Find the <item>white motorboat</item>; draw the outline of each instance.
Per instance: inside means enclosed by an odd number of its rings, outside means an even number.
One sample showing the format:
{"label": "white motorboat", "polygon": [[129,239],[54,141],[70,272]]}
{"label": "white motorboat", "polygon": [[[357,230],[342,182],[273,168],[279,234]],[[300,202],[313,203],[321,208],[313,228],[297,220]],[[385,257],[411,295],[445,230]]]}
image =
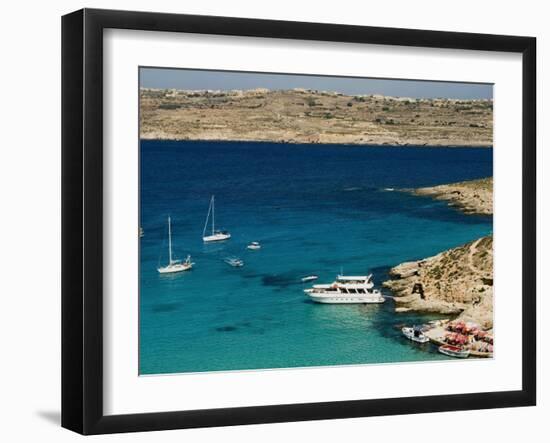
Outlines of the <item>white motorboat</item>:
{"label": "white motorboat", "polygon": [[301,281],[305,283],[305,282],[314,281],[318,279],[319,277],[316,275],[311,275],[301,278]]}
{"label": "white motorboat", "polygon": [[247,245],[247,249],[252,250],[257,250],[261,249],[261,246],[259,242],[254,241]]}
{"label": "white motorboat", "polygon": [[461,347],[456,346],[452,345],[443,345],[438,348],[439,352],[443,354],[451,357],[460,358],[465,358],[469,357],[470,353],[470,350],[461,348]]}
{"label": "white motorboat", "polygon": [[140,227],[139,230],[139,236],[141,239],[144,235],[144,232],[142,227]]}
{"label": "white motorboat", "polygon": [[172,242],[171,223],[171,219],[172,218],[168,217],[168,240],[169,260],[168,264],[164,267],[160,267],[157,269],[159,273],[164,274],[169,273],[173,273],[190,270],[193,266],[195,264],[191,262],[191,257],[192,256],[188,255],[185,261],[177,260],[173,259],[172,252]]}
{"label": "white motorboat", "polygon": [[330,284],[319,284],[315,285],[311,288],[305,289],[304,292],[314,301],[318,303],[341,304],[368,304],[383,303],[385,300],[380,291],[374,288],[371,275],[365,276],[350,276],[338,275],[336,280]]}
{"label": "white motorboat", "polygon": [[[213,195],[211,198],[209,207],[203,231],[202,237],[204,242],[212,242],[228,240],[231,236],[229,232],[215,229],[215,199]],[[206,230],[208,225],[210,214],[212,214],[212,218],[211,231],[210,235],[206,235]]]}
{"label": "white motorboat", "polygon": [[420,327],[412,326],[414,327],[403,327],[402,330],[403,335],[410,340],[411,340],[418,343],[425,343],[429,342],[429,338],[425,335],[424,335]]}
{"label": "white motorboat", "polygon": [[227,264],[228,264],[233,267],[240,267],[244,266],[244,262],[242,259],[235,257],[229,257],[224,260]]}

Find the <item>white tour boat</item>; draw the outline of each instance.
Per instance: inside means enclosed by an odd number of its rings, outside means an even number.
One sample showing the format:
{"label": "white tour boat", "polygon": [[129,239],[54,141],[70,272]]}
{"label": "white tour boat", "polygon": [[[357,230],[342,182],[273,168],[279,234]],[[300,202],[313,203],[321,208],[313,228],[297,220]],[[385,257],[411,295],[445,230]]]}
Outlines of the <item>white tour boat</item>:
{"label": "white tour boat", "polygon": [[[203,231],[203,235],[202,237],[204,242],[210,242],[223,241],[229,239],[231,236],[229,232],[225,231],[215,230],[215,200],[213,195],[211,199],[208,212]],[[212,213],[212,220],[211,231],[210,235],[206,235],[206,231],[210,215]]]}
{"label": "white tour boat", "polygon": [[429,338],[422,332],[421,328],[414,326],[412,327],[403,327],[402,330],[403,335],[410,340],[411,340],[418,343],[425,343],[429,342]]}
{"label": "white tour boat", "polygon": [[254,241],[247,245],[247,249],[252,250],[257,250],[261,249],[261,246],[259,242]]}
{"label": "white tour boat", "polygon": [[361,303],[359,304],[383,303],[385,300],[380,291],[374,288],[371,275],[365,276],[350,276],[338,275],[336,280],[330,284],[319,284],[315,285],[311,288],[305,289],[304,292],[314,301],[319,303],[342,304]]}
{"label": "white tour boat", "polygon": [[174,260],[172,254],[172,249],[171,226],[171,219],[172,218],[168,217],[168,237],[169,261],[167,265],[163,267],[160,267],[157,269],[159,273],[163,274],[168,273],[173,273],[190,270],[194,263],[191,262],[191,257],[189,254],[184,262],[180,260]]}

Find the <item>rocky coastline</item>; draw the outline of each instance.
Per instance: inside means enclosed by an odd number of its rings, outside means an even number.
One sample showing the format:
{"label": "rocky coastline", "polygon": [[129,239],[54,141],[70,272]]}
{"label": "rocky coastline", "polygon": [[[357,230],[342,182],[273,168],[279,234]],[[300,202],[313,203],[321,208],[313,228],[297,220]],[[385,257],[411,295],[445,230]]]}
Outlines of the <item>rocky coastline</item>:
{"label": "rocky coastline", "polygon": [[[434,256],[397,265],[390,270],[391,279],[382,284],[393,292],[397,312],[417,311],[457,316],[459,320],[476,323],[484,330],[491,331],[493,327],[493,236],[489,235],[440,253]],[[492,178],[412,190],[414,194],[445,200],[465,213],[488,215],[492,214]]]}
{"label": "rocky coastline", "polygon": [[468,214],[489,215],[493,215],[493,178],[490,177],[481,179],[429,187],[415,189],[410,192],[419,196],[428,196],[439,200],[448,201],[450,206],[454,206]]}

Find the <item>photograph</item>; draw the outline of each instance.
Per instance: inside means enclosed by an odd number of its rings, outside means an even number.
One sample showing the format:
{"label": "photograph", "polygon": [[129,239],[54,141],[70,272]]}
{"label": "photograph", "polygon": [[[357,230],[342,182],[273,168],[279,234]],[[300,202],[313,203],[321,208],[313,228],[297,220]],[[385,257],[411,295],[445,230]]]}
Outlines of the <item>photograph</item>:
{"label": "photograph", "polygon": [[272,3],[245,0],[185,2],[31,0],[5,3],[2,31],[3,139],[0,166],[2,256],[2,353],[0,442],[74,443],[90,437],[93,443],[310,443],[334,443],[341,439],[410,443],[436,440],[539,443],[550,414],[550,386],[541,375],[550,372],[550,331],[544,320],[550,306],[550,283],[544,272],[550,264],[550,154],[543,155],[544,131],[550,143],[550,87],[540,87],[550,76],[550,27],[543,3],[532,0],[515,5],[470,0],[447,6],[436,0],[382,2],[282,0]]}
{"label": "photograph", "polygon": [[465,82],[188,69],[169,67],[139,66],[139,233],[139,376],[226,371],[262,370],[441,361],[445,364],[493,357],[493,84]]}

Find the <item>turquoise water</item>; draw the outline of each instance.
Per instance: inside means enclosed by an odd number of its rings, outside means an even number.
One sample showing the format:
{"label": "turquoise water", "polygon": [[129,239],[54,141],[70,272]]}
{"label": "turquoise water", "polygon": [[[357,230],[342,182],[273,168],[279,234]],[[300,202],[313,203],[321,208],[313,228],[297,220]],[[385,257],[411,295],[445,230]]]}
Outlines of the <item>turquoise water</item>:
{"label": "turquoise water", "polygon": [[[408,260],[426,257],[492,232],[491,217],[467,216],[433,199],[417,197],[390,189],[440,184],[492,175],[492,149],[442,148],[357,147],[342,145],[297,145],[266,143],[141,141],[140,223],[146,233],[140,241],[140,374],[152,374],[434,360],[446,359],[429,345],[417,346],[401,337],[397,324],[421,322],[433,318],[412,314],[396,314],[391,299],[382,305],[319,305],[308,301],[299,278],[313,273],[320,276],[319,282],[331,282],[341,269],[348,274],[374,273],[377,286],[386,279],[389,267]],[[167,215],[172,217],[174,251],[181,259],[191,253],[195,266],[191,272],[160,276],[155,269],[167,260]],[[232,237],[228,242],[204,245],[201,236],[211,194],[216,196],[216,226],[230,230]],[[246,266],[234,269],[222,261],[229,256],[242,257]],[[263,249],[249,252],[245,246],[251,241],[260,241]]]}

